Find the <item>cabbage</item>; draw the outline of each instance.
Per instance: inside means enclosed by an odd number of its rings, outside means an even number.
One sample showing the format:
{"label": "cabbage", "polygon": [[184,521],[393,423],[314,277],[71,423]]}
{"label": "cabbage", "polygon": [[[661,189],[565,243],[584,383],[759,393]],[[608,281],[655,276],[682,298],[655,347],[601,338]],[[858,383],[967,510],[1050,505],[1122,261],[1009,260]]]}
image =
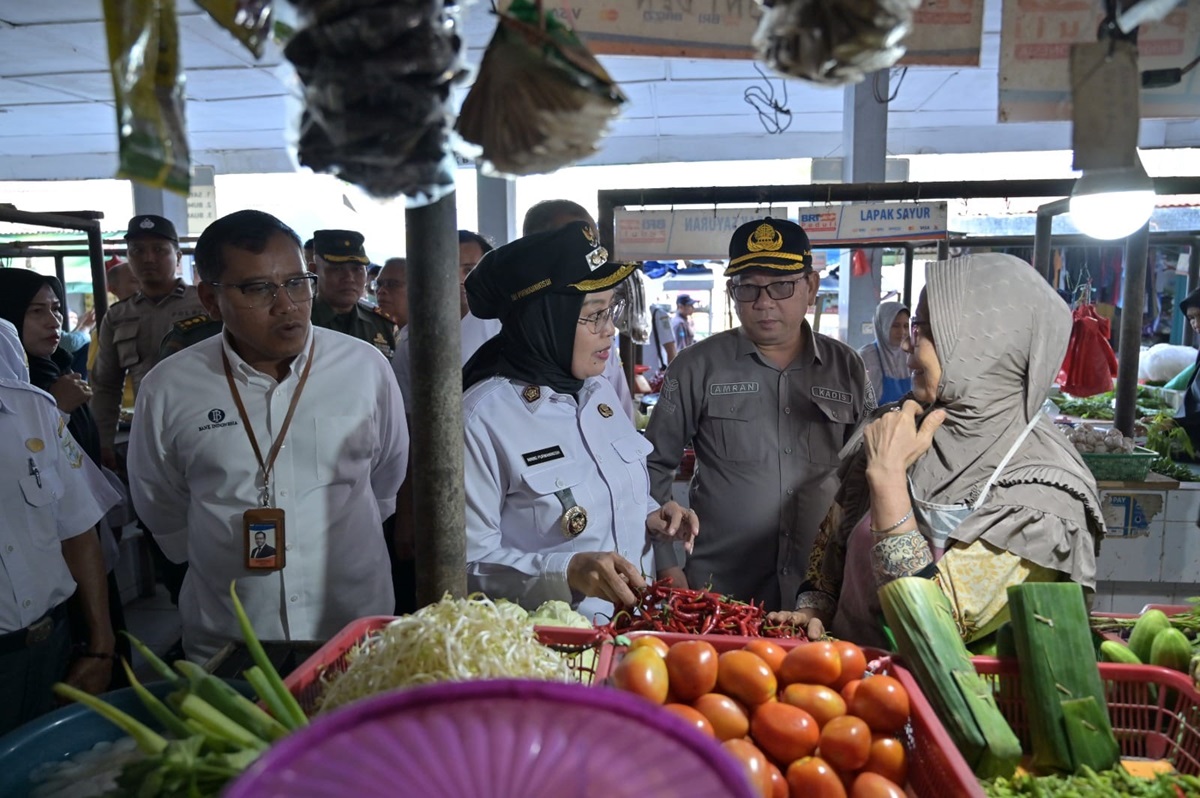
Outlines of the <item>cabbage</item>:
{"label": "cabbage", "polygon": [[593,624],[584,616],[571,608],[569,604],[560,600],[550,600],[542,604],[530,615],[530,619],[537,626],[577,628],[589,629],[593,628]]}

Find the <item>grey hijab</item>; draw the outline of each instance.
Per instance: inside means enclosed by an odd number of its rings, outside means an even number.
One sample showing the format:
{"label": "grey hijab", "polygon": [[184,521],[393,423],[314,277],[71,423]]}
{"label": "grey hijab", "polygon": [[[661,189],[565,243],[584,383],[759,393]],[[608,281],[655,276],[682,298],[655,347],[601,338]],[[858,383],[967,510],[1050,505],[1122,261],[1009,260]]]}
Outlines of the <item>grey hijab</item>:
{"label": "grey hijab", "polygon": [[897,379],[908,379],[912,375],[907,363],[907,355],[899,345],[892,345],[890,341],[891,328],[896,316],[903,312],[908,314],[909,310],[903,303],[896,301],[881,302],[875,311],[874,324],[876,343],[885,377]]}
{"label": "grey hijab", "polygon": [[0,319],[0,379],[6,379],[29,383],[29,374],[27,357],[16,328],[11,322],[5,319]]}
{"label": "grey hijab", "polygon": [[[971,503],[1026,426],[1038,414],[1041,419],[1002,472],[984,507],[996,504],[1023,507],[1073,521],[1096,537],[1095,548],[1104,530],[1096,483],[1074,448],[1041,411],[1066,353],[1072,321],[1070,310],[1048,283],[1027,263],[1007,254],[984,254],[933,263],[927,269],[926,299],[942,374],[935,405],[948,414],[929,451],[909,471],[917,497],[945,504]],[[1027,559],[1080,577],[1094,568],[1094,551],[1085,555],[1072,540],[1051,541],[992,526],[981,537]]]}

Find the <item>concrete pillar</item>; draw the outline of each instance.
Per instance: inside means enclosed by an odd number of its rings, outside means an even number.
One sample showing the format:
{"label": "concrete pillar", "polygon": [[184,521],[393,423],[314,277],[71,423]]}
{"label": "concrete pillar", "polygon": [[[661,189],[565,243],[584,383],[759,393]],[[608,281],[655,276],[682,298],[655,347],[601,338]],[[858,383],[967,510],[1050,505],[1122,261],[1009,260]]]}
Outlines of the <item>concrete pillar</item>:
{"label": "concrete pillar", "polygon": [[498,246],[509,242],[519,235],[517,227],[515,204],[515,181],[511,179],[486,176],[477,168],[477,200],[478,232]]}
{"label": "concrete pillar", "polygon": [[[843,183],[885,182],[887,134],[887,105],[876,100],[874,95],[887,96],[889,89],[889,71],[883,70],[860,83],[844,89],[843,118]],[[882,249],[865,250],[871,265],[871,274],[858,278],[852,277],[852,262],[845,262],[840,270],[839,291],[839,331],[841,340],[856,349],[874,340],[873,319],[880,295]]]}
{"label": "concrete pillar", "polygon": [[133,205],[135,215],[152,214],[164,217],[173,223],[180,235],[188,235],[187,197],[162,189],[154,188],[135,181],[131,181],[133,192]]}

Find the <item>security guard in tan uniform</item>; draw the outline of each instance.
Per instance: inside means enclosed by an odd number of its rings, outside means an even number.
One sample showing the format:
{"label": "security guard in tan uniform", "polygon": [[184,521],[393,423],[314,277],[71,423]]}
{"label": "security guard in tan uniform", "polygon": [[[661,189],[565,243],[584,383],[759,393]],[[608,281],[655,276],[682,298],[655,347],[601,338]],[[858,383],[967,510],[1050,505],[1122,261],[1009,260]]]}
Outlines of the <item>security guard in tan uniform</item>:
{"label": "security guard in tan uniform", "polygon": [[89,377],[93,390],[92,409],[99,431],[104,465],[116,469],[117,463],[113,451],[126,375],[131,375],[135,397],[144,377],[159,360],[160,350],[164,338],[175,322],[205,313],[195,288],[176,276],[182,258],[175,227],[169,220],[157,215],[137,215],[130,220],[126,236],[129,263],[140,284],[140,290],[131,297],[112,306],[100,324],[96,362]]}
{"label": "security guard in tan uniform", "polygon": [[704,530],[684,563],[677,546],[656,545],[657,566],[693,586],[707,586],[740,599],[761,601],[769,612],[781,607],[781,595],[792,597],[802,581],[813,540],[837,488],[838,453],[859,422],[874,408],[875,402],[862,360],[851,347],[813,331],[804,317],[818,290],[819,275],[813,270],[810,243],[803,229],[790,221],[765,218],[741,226],[731,239],[727,287],[742,326],[709,337],[678,353],[671,364],[645,434],[655,448],[648,461],[654,498],[667,502],[685,445],[694,445],[697,466],[688,494]]}
{"label": "security guard in tan uniform", "polygon": [[395,324],[361,301],[366,287],[366,272],[369,262],[364,249],[364,238],[359,232],[343,230],[319,230],[314,233],[312,266],[318,277],[317,293],[312,303],[311,319],[313,324],[353,336],[372,344],[390,360],[395,350]]}

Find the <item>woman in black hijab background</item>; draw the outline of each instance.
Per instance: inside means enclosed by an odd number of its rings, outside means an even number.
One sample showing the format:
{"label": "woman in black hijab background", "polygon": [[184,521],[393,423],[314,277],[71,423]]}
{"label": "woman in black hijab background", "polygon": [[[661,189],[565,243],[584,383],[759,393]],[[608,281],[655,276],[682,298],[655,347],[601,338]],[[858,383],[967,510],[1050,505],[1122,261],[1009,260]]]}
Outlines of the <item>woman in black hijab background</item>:
{"label": "woman in black hijab background", "polygon": [[[85,380],[72,370],[73,356],[60,347],[65,296],[62,284],[57,278],[21,268],[0,268],[0,316],[15,325],[28,361],[31,384],[51,394],[61,412],[68,415],[67,427],[76,442],[97,468],[101,468],[98,429],[89,406],[91,391]],[[113,570],[108,570],[110,617],[115,633],[125,628],[120,593]],[[87,628],[77,601],[73,596],[68,605],[74,640],[84,648],[87,644]],[[128,640],[117,634],[117,655],[130,659]],[[113,688],[125,683],[123,668],[113,668]],[[103,536],[116,534],[119,530],[98,531],[105,547]]]}

